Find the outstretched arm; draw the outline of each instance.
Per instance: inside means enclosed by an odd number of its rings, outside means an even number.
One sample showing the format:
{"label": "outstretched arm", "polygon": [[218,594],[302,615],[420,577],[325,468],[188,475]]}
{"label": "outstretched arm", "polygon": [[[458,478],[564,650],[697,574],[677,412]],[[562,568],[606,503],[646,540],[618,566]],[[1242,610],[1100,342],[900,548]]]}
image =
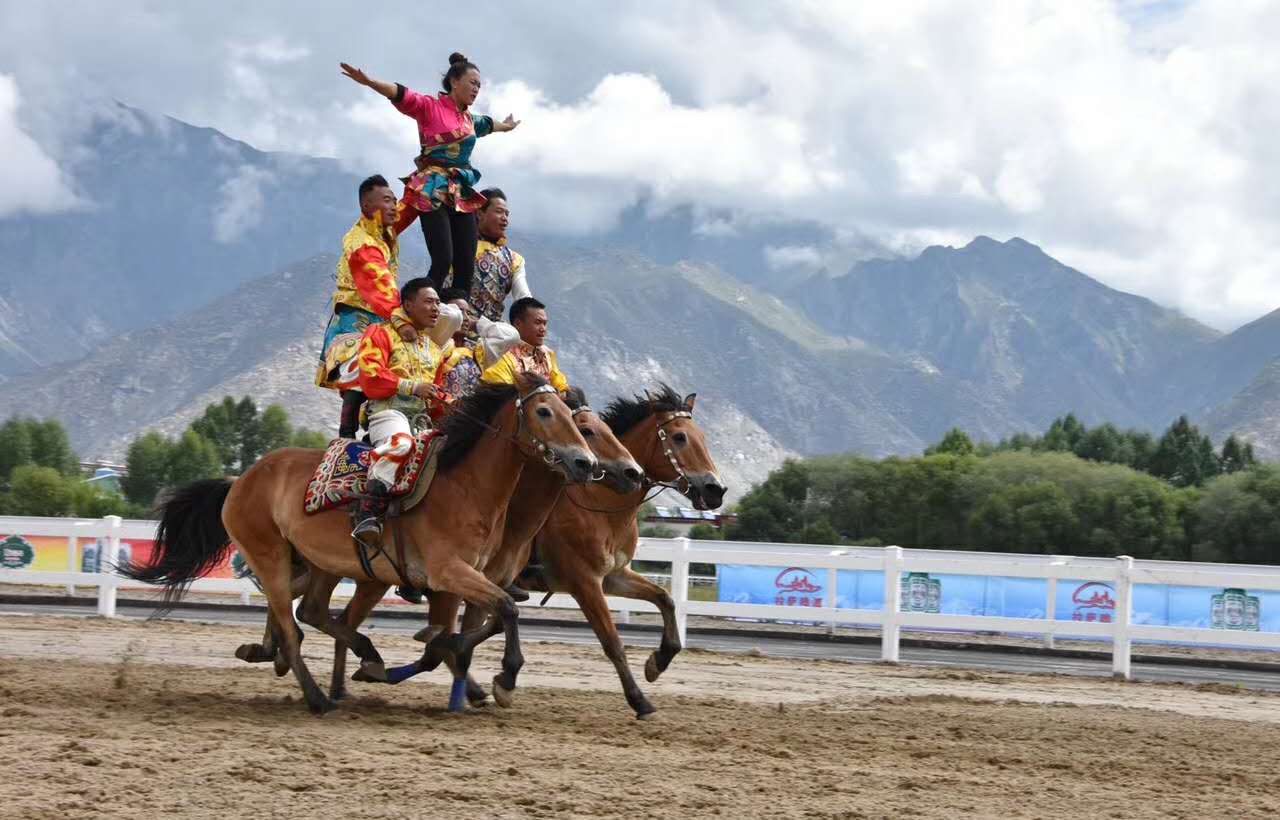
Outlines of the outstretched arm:
{"label": "outstretched arm", "polygon": [[390,100],[394,100],[397,94],[397,88],[396,84],[378,80],[370,77],[360,69],[345,63],[340,63],[340,67],[344,76],[349,78],[358,84],[368,87]]}

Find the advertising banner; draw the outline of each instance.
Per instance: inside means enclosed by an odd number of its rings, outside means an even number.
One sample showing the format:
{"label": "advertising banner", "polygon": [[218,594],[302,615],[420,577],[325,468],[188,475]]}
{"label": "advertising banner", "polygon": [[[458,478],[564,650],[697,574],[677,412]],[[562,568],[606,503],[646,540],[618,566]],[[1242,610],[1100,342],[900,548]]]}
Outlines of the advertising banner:
{"label": "advertising banner", "polygon": [[[83,572],[100,572],[100,562],[109,550],[109,539],[87,537],[75,539],[74,544],[64,536],[28,536],[18,533],[0,535],[0,569],[64,572],[71,568]],[[118,564],[129,561],[145,562],[149,558],[153,545],[151,539],[121,539],[118,554],[112,564]],[[206,578],[234,578],[231,561],[227,560],[214,569]],[[67,552],[75,548],[76,556],[73,562]]]}
{"label": "advertising banner", "polygon": [[[721,564],[718,569],[718,601],[806,607],[834,606],[844,609],[883,610],[883,573],[876,571],[838,571],[834,594],[828,587],[828,570],[797,567],[784,568]],[[1132,623],[1234,630],[1280,632],[1280,592],[1252,591],[1240,588],[1177,587],[1139,584],[1134,586]],[[1038,619],[1046,618],[1047,580],[1037,579],[919,573],[903,573],[899,605],[900,611]],[[1079,580],[1058,580],[1055,597],[1055,620],[1110,623],[1115,617],[1116,591],[1109,584]]]}

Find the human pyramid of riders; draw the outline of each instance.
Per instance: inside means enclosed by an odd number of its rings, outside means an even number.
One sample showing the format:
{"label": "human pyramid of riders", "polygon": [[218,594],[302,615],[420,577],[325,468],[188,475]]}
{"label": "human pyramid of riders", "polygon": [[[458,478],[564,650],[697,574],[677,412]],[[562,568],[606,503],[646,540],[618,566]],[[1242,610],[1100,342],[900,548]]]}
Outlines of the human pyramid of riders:
{"label": "human pyramid of riders", "polygon": [[[413,446],[413,437],[482,383],[514,384],[517,374],[537,373],[563,395],[570,388],[554,353],[544,344],[548,323],[546,306],[532,296],[523,257],[506,243],[510,212],[505,193],[497,188],[477,190],[481,174],[469,162],[478,137],[514,130],[520,122],[470,113],[482,85],[478,67],[456,52],[442,80],[443,91],[433,96],[370,77],[359,68],[341,63],[342,74],[384,96],[397,110],[416,121],[421,149],[398,201],[385,177],[375,174],[359,185],[360,217],[344,238],[330,320],[325,335],[315,383],[341,392],[340,438],[355,438],[363,425],[373,448],[367,490],[352,537],[366,543],[379,540],[388,494]],[[431,259],[428,276],[398,283],[398,236],[418,221]],[[421,593],[402,588],[401,595],[420,603]],[[504,318],[507,298],[514,300]]]}
{"label": "human pyramid of riders", "polygon": [[[518,121],[471,114],[481,83],[477,68],[454,53],[440,94],[424,95],[341,64],[345,76],[378,92],[417,123],[422,149],[398,199],[383,176],[371,176],[359,185],[360,217],[345,237],[316,382],[342,394],[339,436],[323,453],[287,447],[267,453],[239,477],[201,480],[175,489],[162,502],[154,549],[145,565],[121,567],[127,577],[164,586],[171,601],[236,547],[269,598],[268,620],[262,643],[241,645],[235,655],[249,663],[274,662],[277,674],[293,671],[311,710],[321,714],[334,706],[314,682],[301,653],[300,619],[337,639],[331,699],[343,697],[347,648],[362,660],[355,680],[395,683],[446,662],[455,677],[449,708],[485,701],[485,692],[467,674],[475,645],[501,631],[506,635],[501,674],[494,679],[494,699],[507,706],[522,662],[514,581],[537,590],[567,592],[576,599],[615,666],[628,702],[640,717],[655,711],[633,679],[604,595],[648,600],[663,614],[663,637],[645,664],[646,680],[655,681],[682,647],[672,598],[664,589],[629,568],[638,543],[638,511],[651,487],[674,487],[700,509],[719,508],[726,491],[692,415],[694,395],[682,397],[668,386],[615,400],[597,415],[560,371],[555,353],[546,346],[547,307],[533,297],[523,258],[507,245],[508,204],[500,189],[476,190],[481,175],[469,163],[476,138],[517,128]],[[416,636],[427,644],[419,662],[389,669],[359,626],[394,582],[410,600],[430,593],[429,626]],[[367,485],[352,533],[335,523],[351,493],[353,442],[363,425],[372,446]],[[429,276],[398,282],[398,236],[417,219],[431,256]],[[397,512],[383,523],[391,491],[409,494],[406,462],[426,472],[422,431],[435,424],[439,478],[425,478]],[[343,577],[356,581],[356,593],[340,615],[329,610],[331,595]],[[467,603],[462,632],[454,630],[461,603]],[[535,554],[540,569],[522,574]]]}

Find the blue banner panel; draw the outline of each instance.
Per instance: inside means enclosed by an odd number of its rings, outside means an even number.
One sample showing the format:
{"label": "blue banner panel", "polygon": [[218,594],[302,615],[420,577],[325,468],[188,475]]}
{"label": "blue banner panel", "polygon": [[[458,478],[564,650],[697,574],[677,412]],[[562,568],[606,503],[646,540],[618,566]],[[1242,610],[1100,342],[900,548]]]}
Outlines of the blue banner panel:
{"label": "blue banner panel", "polygon": [[[796,566],[784,568],[741,565],[720,565],[718,569],[718,600],[724,602],[793,606],[798,608],[830,606],[845,609],[883,610],[883,572],[839,570],[834,597],[828,586],[829,570]],[[1135,584],[1133,589],[1133,623],[1231,630],[1280,632],[1280,592],[1252,591],[1241,588],[1184,587]],[[903,573],[899,605],[900,611],[1038,619],[1046,618],[1047,580],[1041,579],[918,573]],[[1055,620],[1110,624],[1115,618],[1116,593],[1110,584],[1080,580],[1058,580],[1055,597]]]}

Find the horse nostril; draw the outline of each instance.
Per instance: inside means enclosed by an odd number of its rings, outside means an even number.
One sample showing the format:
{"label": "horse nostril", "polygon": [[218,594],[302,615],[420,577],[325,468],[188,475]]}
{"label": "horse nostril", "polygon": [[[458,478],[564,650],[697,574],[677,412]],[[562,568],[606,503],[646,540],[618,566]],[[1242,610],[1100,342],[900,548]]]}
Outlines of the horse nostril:
{"label": "horse nostril", "polygon": [[574,459],[573,464],[578,471],[585,473],[589,473],[594,466],[592,461],[585,457],[579,456]]}
{"label": "horse nostril", "polygon": [[643,477],[643,473],[635,467],[628,467],[623,471],[623,475],[629,480],[639,482]]}

